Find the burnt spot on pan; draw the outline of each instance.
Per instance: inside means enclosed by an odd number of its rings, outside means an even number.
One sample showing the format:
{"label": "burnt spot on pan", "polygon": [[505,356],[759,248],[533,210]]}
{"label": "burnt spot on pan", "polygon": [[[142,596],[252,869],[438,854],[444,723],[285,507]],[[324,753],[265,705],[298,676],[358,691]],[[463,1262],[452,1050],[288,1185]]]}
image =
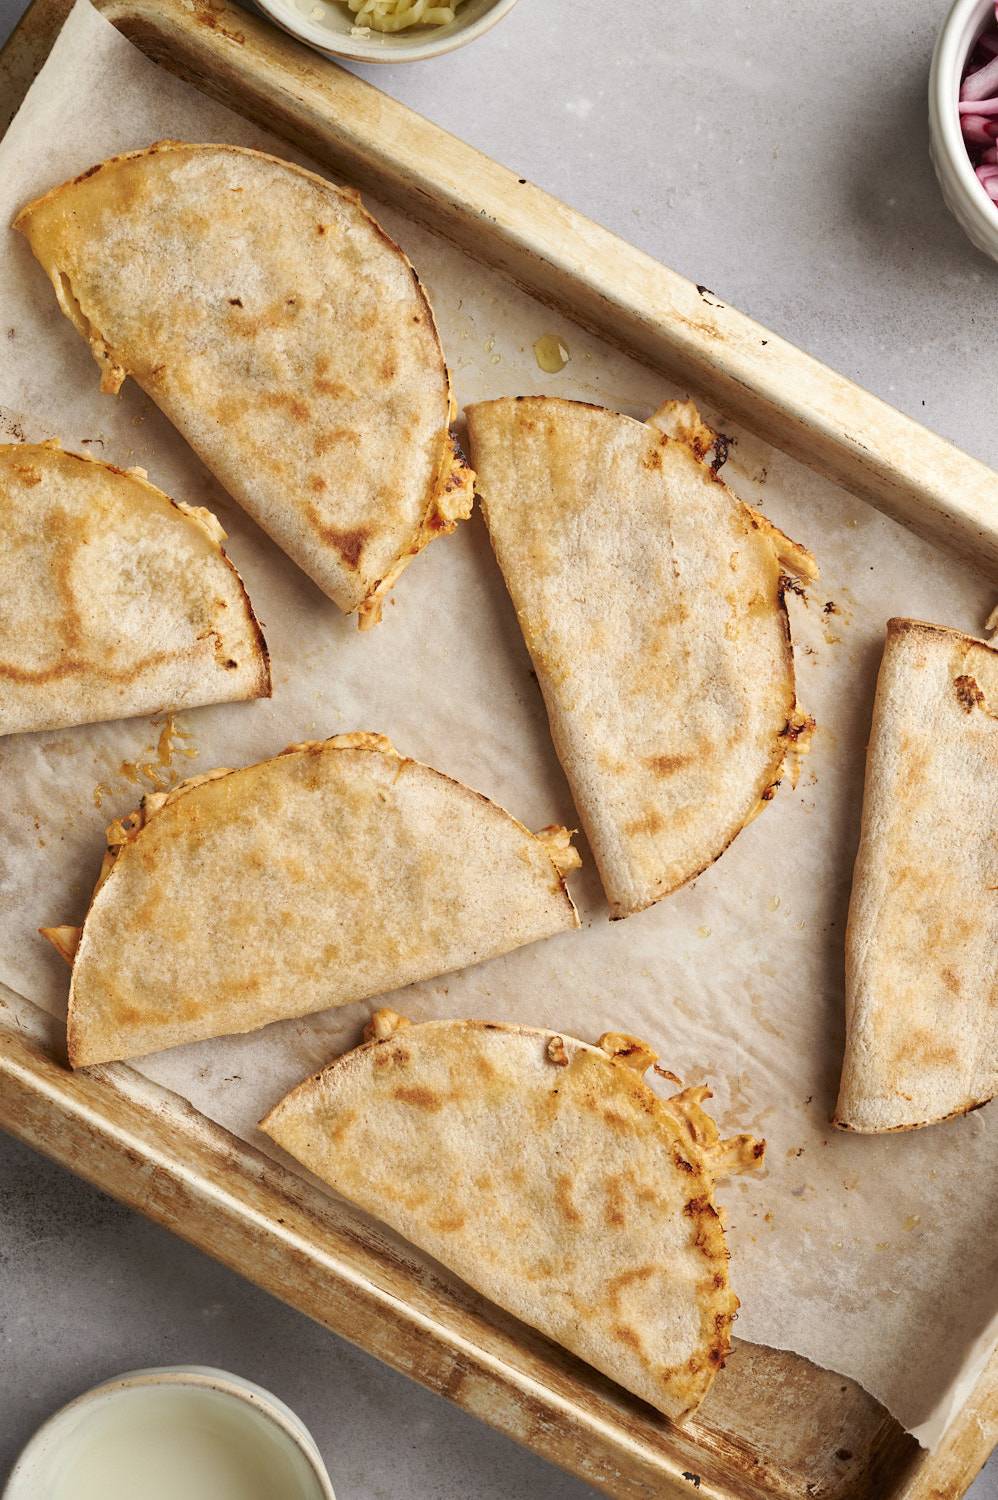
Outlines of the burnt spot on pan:
{"label": "burnt spot on pan", "polygon": [[715,434],[713,445],[713,455],[710,465],[711,472],[717,477],[718,471],[728,462],[730,451],[736,440],[725,433],[719,432]]}
{"label": "burnt spot on pan", "polygon": [[807,602],[807,594],[800,581],[788,574],[781,573],[779,581],[779,592],[781,599],[788,593],[793,593]]}

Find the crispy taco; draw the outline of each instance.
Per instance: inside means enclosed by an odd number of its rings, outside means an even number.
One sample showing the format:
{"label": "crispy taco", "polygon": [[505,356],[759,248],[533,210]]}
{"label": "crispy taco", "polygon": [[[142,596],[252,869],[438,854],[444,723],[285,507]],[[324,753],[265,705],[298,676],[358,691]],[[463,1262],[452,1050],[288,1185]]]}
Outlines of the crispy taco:
{"label": "crispy taco", "polygon": [[642,1076],[657,1057],[645,1044],[622,1034],[606,1034],[597,1047],[554,1032],[466,1020],[431,1021],[413,1026],[387,1009],[374,1013],[365,1044],[339,1058],[285,1097],[262,1122],[262,1129],[317,1176],[427,1252],[492,1301],[560,1344],[676,1421],[695,1411],[728,1353],[737,1300],[729,1284],[727,1248],[713,1190],[719,1177],[760,1164],[765,1144],[745,1135],[723,1141],[702,1106],[709,1093],[705,1087],[688,1088],[667,1099],[651,1089]]}
{"label": "crispy taco", "polygon": [[57,443],[0,445],[0,736],[270,695],[267,649],[241,580],[222,548],[225,533],[211,512],[175,502],[148,482],[142,469],[125,470],[62,450]]}
{"label": "crispy taco", "polygon": [[855,866],[846,937],[846,1052],[834,1123],[844,1129],[867,1133],[911,1129],[965,1113],[998,1094],[998,649],[956,631],[910,619],[891,619],[878,679],[867,760],[860,843]]}
{"label": "crispy taco", "polygon": [[431,309],[410,263],[351,192],[288,162],[244,148],[165,141],[98,165],[22,209],[15,221],[52,282],[60,307],[88,342],[101,370],[101,388],[113,394],[130,375],[160,407],[228,491],[343,611],[360,611],[362,624],[377,619],[381,600],[408,561],[433,537],[448,531],[471,510],[473,479],[452,443],[449,380]]}
{"label": "crispy taco", "polygon": [[774,794],[788,755],[803,750],[811,722],[797,707],[791,642],[784,596],[789,574],[816,578],[815,559],[729,490],[705,460],[713,437],[690,404],[668,403],[649,424],[587,404],[542,397],[488,401],[467,410],[473,462],[488,530],[544,694],[554,739],[615,918],[637,913],[705,870]]}
{"label": "crispy taco", "polygon": [[579,862],[565,828],[548,828],[535,836],[500,806],[439,772],[398,754],[382,736],[359,733],[290,747],[281,756],[240,770],[218,770],[144,799],[140,813],[111,825],[105,862],[82,929],[63,927],[42,930],[73,964],[67,1026],[69,1062],[80,1066],[139,1055],[189,1041],[240,1032],[358,1000],[488,959],[580,924],[563,875]]}

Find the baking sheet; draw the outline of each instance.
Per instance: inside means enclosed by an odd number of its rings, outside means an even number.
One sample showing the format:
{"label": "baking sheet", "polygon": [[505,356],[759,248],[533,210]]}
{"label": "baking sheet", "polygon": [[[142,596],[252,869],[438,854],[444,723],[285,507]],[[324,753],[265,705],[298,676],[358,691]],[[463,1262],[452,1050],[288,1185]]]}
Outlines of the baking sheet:
{"label": "baking sheet", "polygon": [[[881,516],[724,421],[719,422],[736,439],[726,473],[733,487],[818,552],[824,577],[807,602],[791,600],[801,700],[821,724],[796,792],[787,787],[707,874],[657,908],[611,927],[591,864],[573,882],[585,929],[410,991],[394,1002],[412,1016],[473,1015],[550,1025],[591,1039],[610,1026],[645,1034],[689,1082],[705,1075],[715,1087],[721,1124],[765,1133],[770,1142],[767,1175],[725,1190],[742,1337],[794,1350],[859,1380],[926,1443],[935,1442],[993,1345],[996,1319],[996,1132],[988,1110],[918,1135],[861,1140],[829,1130],[841,1051],[842,937],[862,785],[862,758],[884,619],[905,612],[979,632],[993,600],[986,584]],[[245,764],[298,739],[362,727],[388,733],[400,747],[493,796],[531,825],[575,820],[534,680],[479,518],[431,547],[402,579],[378,629],[361,636],[225,497],[146,398],[128,383],[118,400],[99,396],[96,368],[19,237],[10,234],[0,266],[0,415],[9,436],[50,436],[123,465],[139,463],[172,495],[216,510],[267,633],[275,665],[273,701],[0,741],[0,980],[56,1013],[64,1009],[67,973],[34,928],[83,916],[107,821],[129,810],[142,792],[218,764]],[[32,195],[108,154],[167,135],[232,141],[295,154],[149,63],[81,0],[0,149],[0,222]],[[534,390],[587,398],[642,417],[676,391],[417,227],[371,205],[415,260],[437,313],[460,402]],[[183,1048],[144,1062],[141,1069],[265,1150],[254,1121],[288,1086],[356,1039],[369,1007],[353,1006],[251,1035]],[[531,350],[542,333],[559,334],[572,356],[560,376],[544,376]]]}

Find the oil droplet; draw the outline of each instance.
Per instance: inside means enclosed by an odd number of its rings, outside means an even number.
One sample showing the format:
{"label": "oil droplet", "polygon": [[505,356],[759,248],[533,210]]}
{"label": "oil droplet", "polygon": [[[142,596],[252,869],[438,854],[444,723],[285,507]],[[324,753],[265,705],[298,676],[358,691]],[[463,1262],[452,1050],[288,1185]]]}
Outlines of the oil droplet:
{"label": "oil droplet", "polygon": [[706,926],[701,926],[697,928],[698,936],[705,939],[711,936],[711,929]]}
{"label": "oil droplet", "polygon": [[102,808],[103,798],[112,794],[112,788],[103,783],[98,783],[95,787],[93,793],[93,801],[96,808]]}
{"label": "oil droplet", "polygon": [[484,351],[490,353],[495,349],[495,337],[491,337],[484,343]]}
{"label": "oil droplet", "polygon": [[779,895],[775,895],[770,898],[768,905],[770,910],[775,911],[779,909],[781,905],[781,898]]}
{"label": "oil droplet", "polygon": [[128,781],[135,784],[139,783],[139,774],[138,769],[134,763],[123,760],[120,764],[118,774]]}
{"label": "oil droplet", "polygon": [[536,362],[545,373],[553,374],[561,371],[571,358],[567,348],[556,335],[546,334],[537,340],[533,346]]}
{"label": "oil droplet", "polygon": [[490,362],[494,365],[500,364],[501,360],[501,356],[497,354],[492,354]]}
{"label": "oil droplet", "polygon": [[151,782],[154,787],[159,790],[169,787],[176,779],[176,773],[170,770],[165,770],[153,763],[139,765],[139,772],[141,776]]}
{"label": "oil droplet", "polygon": [[[159,765],[170,766],[175,755],[180,754],[194,759],[199,753],[196,748],[176,744],[177,740],[189,740],[193,738],[192,734],[177,724],[173,716],[169,715],[164,722],[155,748]],[[153,747],[146,747],[150,752]]]}
{"label": "oil droplet", "polygon": [[903,1226],[906,1231],[912,1231],[920,1222],[921,1215],[916,1214],[910,1214],[904,1219]]}

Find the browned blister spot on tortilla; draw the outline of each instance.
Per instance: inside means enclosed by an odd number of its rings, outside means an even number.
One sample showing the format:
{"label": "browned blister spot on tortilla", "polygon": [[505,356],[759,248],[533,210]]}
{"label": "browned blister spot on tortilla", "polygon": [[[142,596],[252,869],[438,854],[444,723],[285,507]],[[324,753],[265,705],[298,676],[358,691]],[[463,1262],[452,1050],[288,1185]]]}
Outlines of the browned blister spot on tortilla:
{"label": "browned blister spot on tortilla", "polygon": [[357,570],[370,533],[367,527],[359,526],[349,529],[339,529],[326,521],[313,503],[306,502],[304,512],[309,522],[316,532],[330,545],[336,549],[347,567]]}
{"label": "browned blister spot on tortilla", "polygon": [[651,837],[663,831],[666,825],[664,818],[660,810],[654,807],[648,807],[641,816],[626,823],[623,831],[629,836],[633,837],[642,835]]}
{"label": "browned blister spot on tortilla", "polygon": [[696,756],[689,754],[661,754],[645,757],[644,762],[655,775],[662,777],[668,777],[683,769],[696,761]]}
{"label": "browned blister spot on tortilla", "polygon": [[554,1178],[555,1188],[555,1204],[560,1214],[570,1223],[581,1223],[583,1217],[574,1201],[572,1193],[572,1179],[567,1173],[560,1173]]}
{"label": "browned blister spot on tortilla", "polygon": [[442,1096],[430,1089],[419,1085],[398,1085],[393,1090],[393,1097],[401,1102],[431,1113],[435,1113],[442,1109],[445,1101]]}
{"label": "browned blister spot on tortilla", "polygon": [[959,1054],[954,1046],[940,1043],[937,1037],[929,1030],[922,1028],[915,1028],[906,1033],[897,1049],[896,1056],[898,1061],[907,1060],[922,1066],[946,1067],[956,1065],[959,1061]]}
{"label": "browned blister spot on tortilla", "polygon": [[316,394],[335,400],[339,400],[352,395],[350,388],[340,381],[327,379],[323,377],[317,377],[312,385]]}
{"label": "browned blister spot on tortilla", "polygon": [[620,1177],[610,1174],[604,1183],[605,1202],[603,1212],[604,1224],[610,1229],[623,1227],[626,1223],[625,1202],[625,1196]]}
{"label": "browned blister spot on tortilla", "polygon": [[338,1143],[347,1136],[358,1117],[358,1111],[354,1109],[346,1109],[337,1115],[329,1127],[329,1133],[330,1139],[334,1144]]}
{"label": "browned blister spot on tortilla", "polygon": [[623,1343],[629,1347],[645,1362],[646,1358],[642,1341],[638,1333],[631,1325],[621,1322],[614,1325],[613,1330],[614,1335]]}
{"label": "browned blister spot on tortilla", "polygon": [[395,1068],[402,1069],[410,1062],[410,1053],[401,1046],[391,1046],[382,1041],[378,1046],[373,1058],[373,1065],[376,1069],[383,1070]]}
{"label": "browned blister spot on tortilla", "polygon": [[614,1275],[606,1284],[605,1292],[608,1305],[615,1311],[619,1311],[621,1295],[629,1286],[643,1284],[656,1276],[657,1268],[653,1263],[632,1268]]}
{"label": "browned blister spot on tortilla", "polygon": [[970,713],[977,707],[982,706],[985,701],[985,695],[973,676],[967,675],[960,675],[954,679],[954,688],[958,702],[965,712]]}
{"label": "browned blister spot on tortilla", "polygon": [[313,451],[316,457],[321,457],[339,445],[345,443],[356,445],[360,442],[357,431],[341,427],[333,429],[328,429],[318,432],[313,439]]}
{"label": "browned blister spot on tortilla", "polygon": [[467,1220],[466,1215],[458,1211],[454,1211],[430,1220],[430,1225],[434,1230],[444,1233],[456,1233],[465,1227]]}
{"label": "browned blister spot on tortilla", "polygon": [[312,417],[311,407],[301,398],[284,391],[272,391],[264,391],[259,398],[264,406],[284,409],[293,420],[304,423],[308,422]]}
{"label": "browned blister spot on tortilla", "polygon": [[[257,312],[248,311],[241,296],[228,299],[228,306],[236,310],[226,317],[226,329],[236,336],[256,339],[262,334],[289,327],[294,318],[294,304],[286,297],[275,300]],[[280,392],[263,392],[260,399],[267,405],[283,404],[267,398],[274,395],[281,396]]]}
{"label": "browned blister spot on tortilla", "polygon": [[941,971],[941,977],[945,986],[953,995],[959,995],[961,987],[959,978],[950,967],[944,967]]}

